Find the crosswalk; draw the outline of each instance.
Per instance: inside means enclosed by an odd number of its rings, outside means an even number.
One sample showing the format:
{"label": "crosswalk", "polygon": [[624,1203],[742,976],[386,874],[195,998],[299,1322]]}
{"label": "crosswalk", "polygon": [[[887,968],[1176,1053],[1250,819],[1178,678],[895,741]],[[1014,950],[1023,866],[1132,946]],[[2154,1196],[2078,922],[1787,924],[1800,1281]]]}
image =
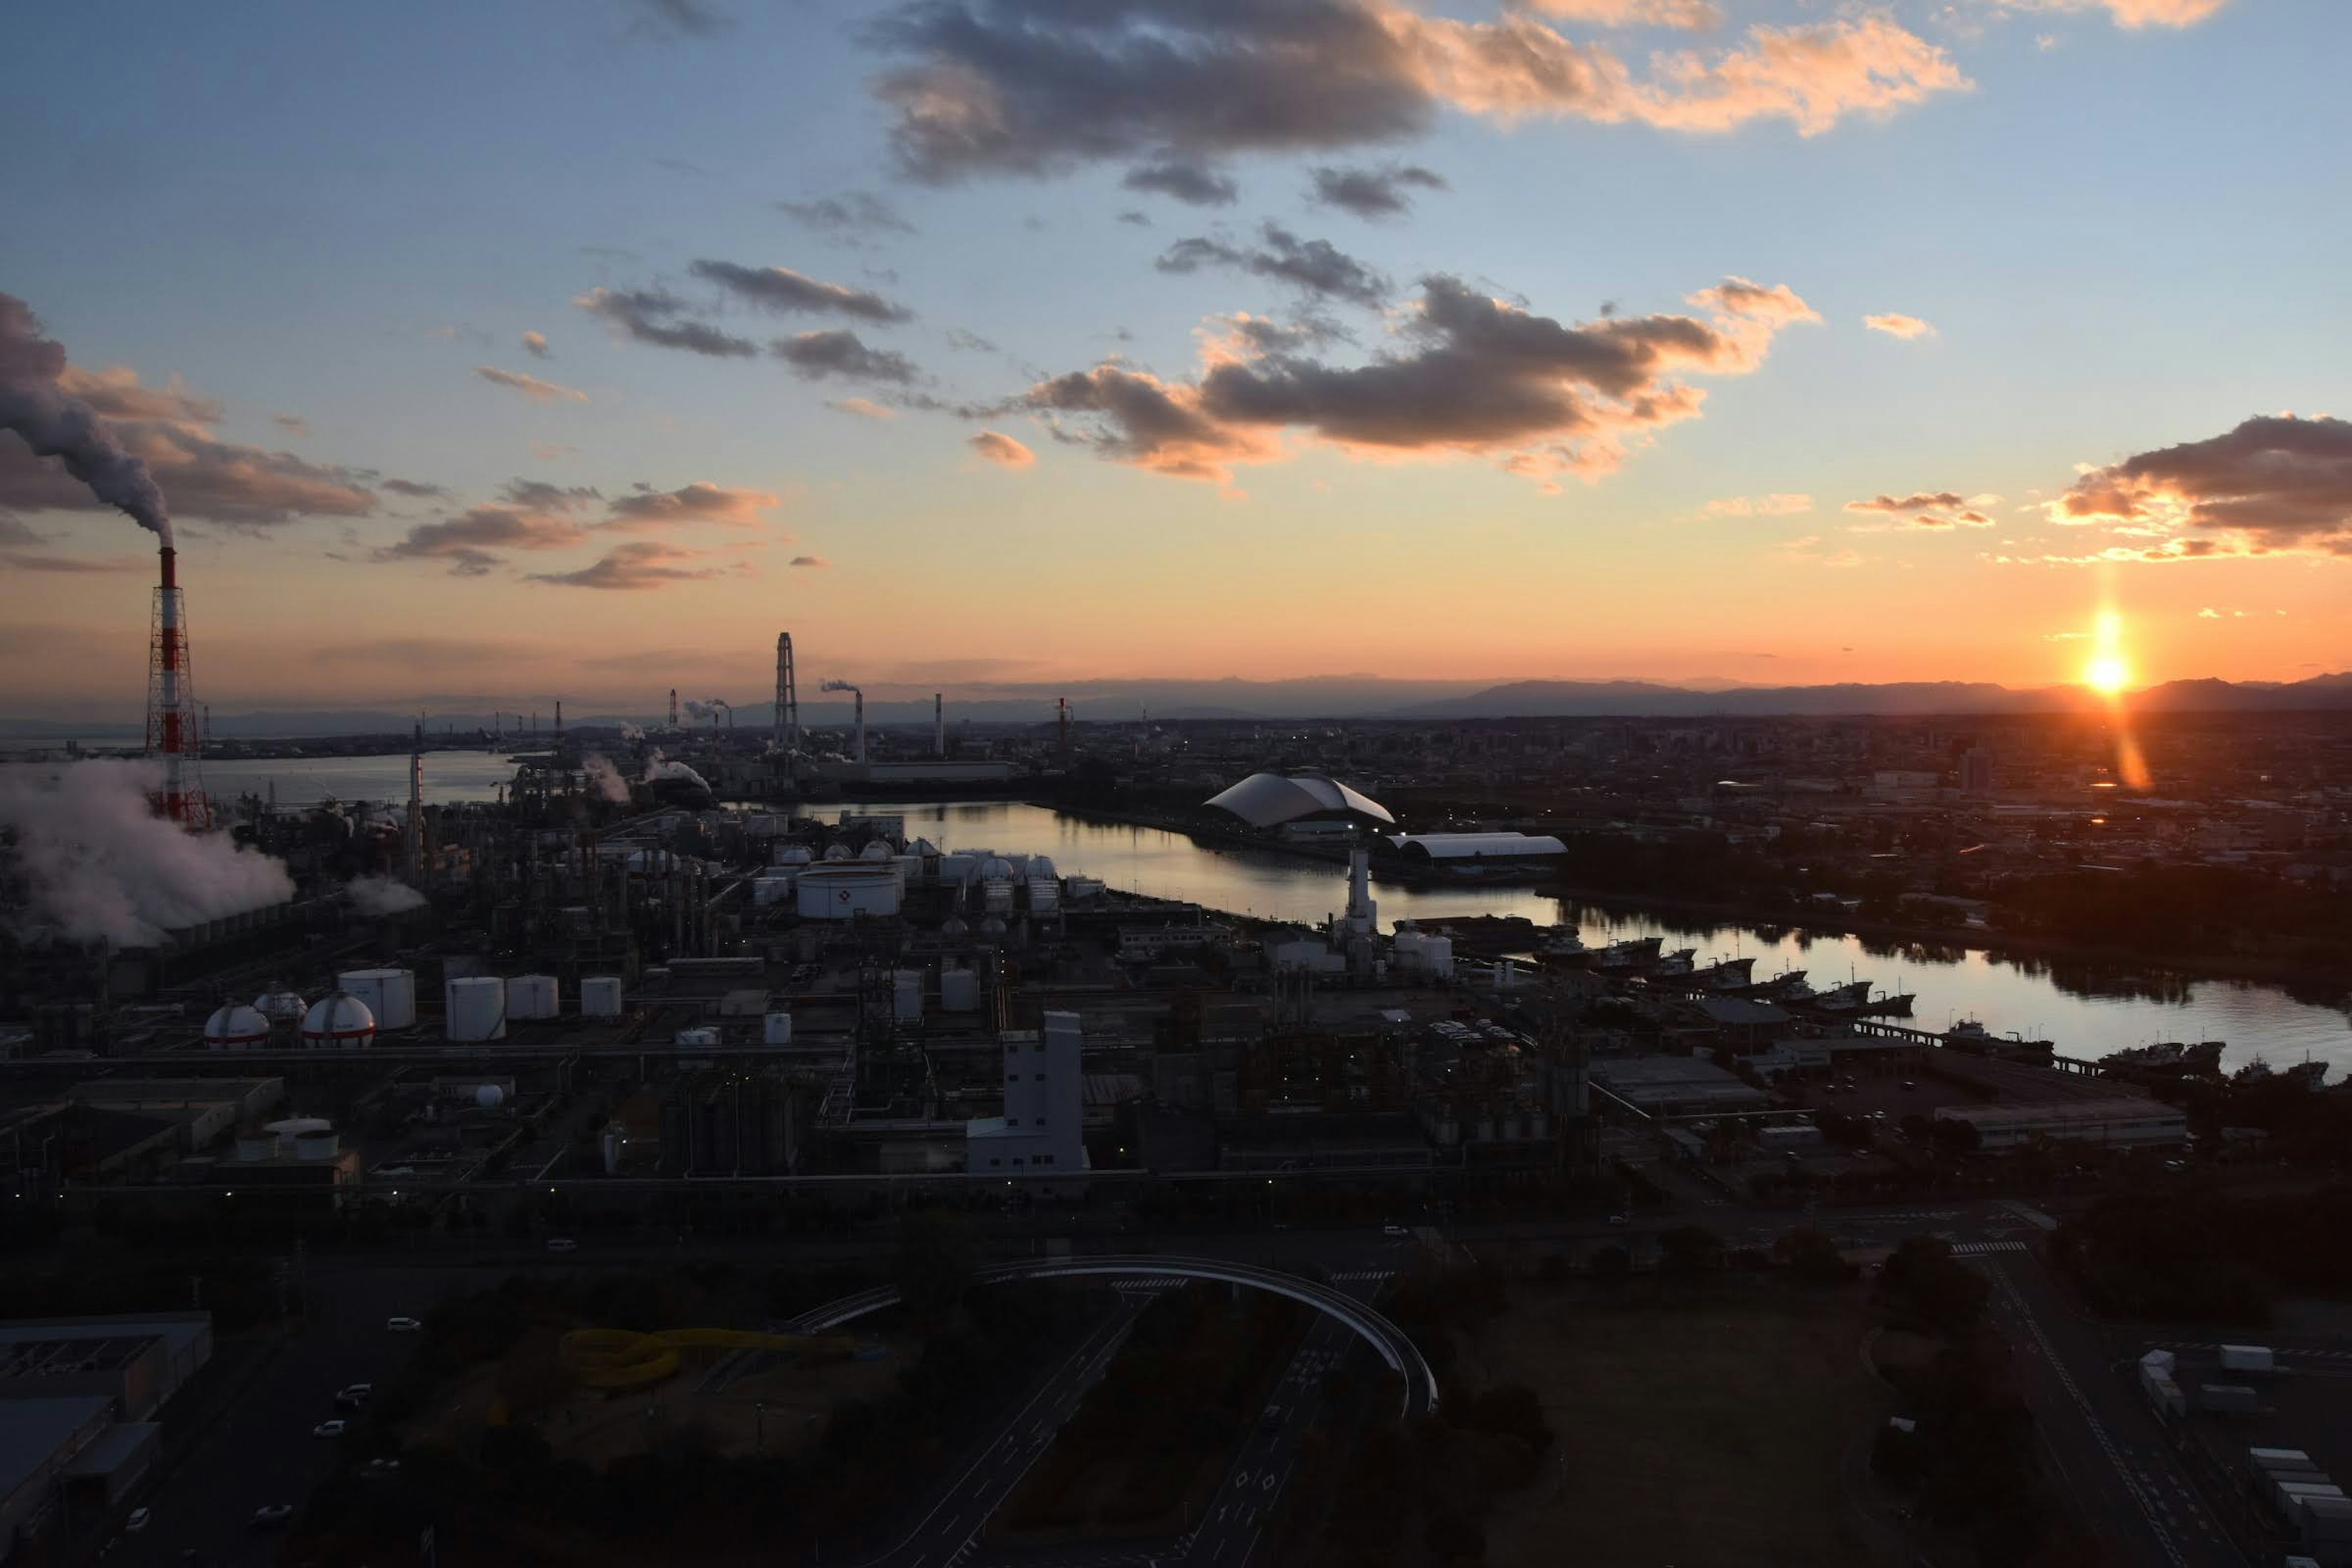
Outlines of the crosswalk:
{"label": "crosswalk", "polygon": [[1393,1270],[1376,1270],[1339,1271],[1331,1276],[1332,1281],[1339,1283],[1357,1283],[1381,1281],[1393,1278]]}
{"label": "crosswalk", "polygon": [[2030,1250],[2028,1244],[2018,1240],[1960,1242],[1952,1245],[1951,1251],[1955,1257],[1963,1257],[2023,1253]]}

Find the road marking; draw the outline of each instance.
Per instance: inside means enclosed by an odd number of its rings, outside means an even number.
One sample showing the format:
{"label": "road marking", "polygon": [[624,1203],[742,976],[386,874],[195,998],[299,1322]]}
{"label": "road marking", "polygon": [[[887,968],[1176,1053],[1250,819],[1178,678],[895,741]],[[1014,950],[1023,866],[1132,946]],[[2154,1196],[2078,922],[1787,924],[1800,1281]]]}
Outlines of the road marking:
{"label": "road marking", "polygon": [[2119,1479],[2138,1507],[2152,1534],[2176,1568],[2187,1568],[2186,1558],[2157,1514],[2153,1498],[2140,1485],[2105,1424],[2101,1421],[2012,1280],[1998,1264],[1985,1268],[2007,1295],[2050,1368],[2074,1405]]}
{"label": "road marking", "polygon": [[1963,1242],[1953,1244],[1951,1250],[1955,1257],[1963,1257],[2025,1253],[2030,1250],[2029,1245],[2022,1241],[1990,1241],[1987,1242]]}

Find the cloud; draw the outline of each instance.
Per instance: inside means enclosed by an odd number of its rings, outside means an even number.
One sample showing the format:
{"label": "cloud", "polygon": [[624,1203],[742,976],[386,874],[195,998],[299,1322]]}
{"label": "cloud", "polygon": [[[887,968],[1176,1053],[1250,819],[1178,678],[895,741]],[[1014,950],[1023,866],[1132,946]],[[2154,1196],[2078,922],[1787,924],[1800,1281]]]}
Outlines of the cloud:
{"label": "cloud", "polygon": [[832,563],[825,559],[818,556],[803,554],[793,557],[789,563],[790,567],[819,569],[828,568]]}
{"label": "cloud", "polygon": [[1878,14],[1783,27],[1750,26],[1738,47],[1657,53],[1642,78],[1605,46],[1574,43],[1535,16],[1514,9],[1487,23],[1424,16],[1394,0],[1291,0],[1202,5],[1178,0],[912,0],[866,28],[866,41],[897,61],[875,80],[875,92],[895,116],[890,142],[901,170],[917,180],[947,184],[979,174],[1042,174],[1115,157],[1207,159],[1241,152],[1281,153],[1391,142],[1427,131],[1444,107],[1507,124],[1539,116],[1717,132],[1764,119],[1786,120],[1802,135],[1821,134],[1852,115],[1879,116],[1970,85],[1945,53]]}
{"label": "cloud", "polygon": [[1311,171],[1310,198],[1319,205],[1339,207],[1368,219],[1408,212],[1412,203],[1407,187],[1441,191],[1452,189],[1444,177],[1421,165],[1391,163],[1381,167],[1318,166]]}
{"label": "cloud", "polygon": [[983,353],[994,353],[998,347],[992,341],[962,328],[949,329],[945,336],[949,346],[962,351]]}
{"label": "cloud", "polygon": [[551,351],[545,336],[537,331],[526,331],[521,334],[520,342],[524,350],[534,357],[543,360],[551,357]]}
{"label": "cloud", "polygon": [[993,430],[983,430],[970,437],[969,444],[979,456],[990,462],[1007,468],[1019,469],[1029,468],[1035,463],[1034,453],[1018,439]]}
{"label": "cloud", "polygon": [[[2089,470],[2046,509],[2050,521],[2074,525],[2104,524],[2122,532],[2161,536],[2161,544],[2139,547],[2134,559],[2194,558],[2292,551],[2352,556],[2352,423],[2336,417],[2282,416],[2251,417],[2225,435],[2134,455],[2117,463]],[[2171,537],[2189,528],[2201,531],[2200,537]]]}
{"label": "cloud", "polygon": [[1192,205],[1205,206],[1232,205],[1239,198],[1239,186],[1231,177],[1200,162],[1171,157],[1131,168],[1120,182],[1124,188],[1159,194]]}
{"label": "cloud", "polygon": [[2045,13],[2079,13],[2104,9],[2116,26],[2129,30],[2151,26],[2189,27],[2218,14],[2230,0],[1997,0],[2006,10]]}
{"label": "cloud", "polygon": [[279,413],[271,415],[272,423],[290,435],[299,437],[310,435],[311,427],[307,420],[301,416]]}
{"label": "cloud", "polygon": [[770,353],[788,364],[804,380],[821,380],[835,376],[904,384],[915,381],[919,374],[913,361],[896,352],[871,348],[848,330],[812,331],[772,342]]}
{"label": "cloud", "polygon": [[1843,510],[1849,512],[1902,514],[1936,507],[1957,508],[1966,505],[1965,498],[1954,491],[1917,492],[1899,498],[1883,493],[1868,500],[1848,501]]}
{"label": "cloud", "polygon": [[1723,19],[1722,12],[1709,0],[1529,0],[1533,9],[1554,16],[1611,27],[1661,26],[1699,30],[1717,26]]}
{"label": "cloud", "polygon": [[1092,446],[1103,456],[1171,476],[1225,481],[1235,465],[1277,461],[1282,432],[1294,428],[1352,454],[1399,457],[1488,456],[1507,470],[1546,480],[1564,472],[1591,477],[1616,467],[1628,444],[1699,413],[1704,394],[1674,379],[1675,374],[1740,374],[1757,368],[1780,327],[1819,319],[1791,290],[1730,279],[1689,299],[1712,314],[1618,317],[1569,326],[1484,295],[1452,276],[1428,277],[1399,334],[1402,345],[1356,365],[1334,365],[1297,352],[1261,352],[1235,335],[1210,340],[1197,382],[1171,382],[1114,362],[1038,383],[1013,405],[1057,423],[1057,435]]}
{"label": "cloud", "polygon": [[560,585],[626,592],[656,590],[678,582],[709,579],[720,574],[719,568],[681,564],[705,558],[707,553],[653,541],[635,541],[618,544],[593,564],[569,573],[530,574],[527,580]]}
{"label": "cloud", "polygon": [[0,550],[0,565],[11,571],[55,574],[88,574],[152,570],[153,561],[147,556],[123,556],[99,558],[48,554],[29,551]]}
{"label": "cloud", "polygon": [[850,191],[840,195],[804,202],[777,201],[776,208],[807,228],[836,237],[864,237],[886,234],[915,234],[917,229],[883,199],[865,191]]}
{"label": "cloud", "polygon": [[510,480],[498,501],[478,505],[444,521],[415,526],[399,542],[374,551],[375,561],[435,560],[447,563],[453,574],[478,576],[503,563],[500,550],[545,550],[577,544],[589,536],[577,514],[601,497],[592,489],[566,489],[534,480]]}
{"label": "cloud", "polygon": [[1788,515],[1808,512],[1813,509],[1814,498],[1809,494],[1794,493],[1776,493],[1759,497],[1741,496],[1710,500],[1702,509],[1707,515],[1737,517]]}
{"label": "cloud", "polygon": [[1264,247],[1248,247],[1202,237],[1180,240],[1156,259],[1155,268],[1163,273],[1190,274],[1206,266],[1220,265],[1289,285],[1314,296],[1337,299],[1372,309],[1379,308],[1389,292],[1390,282],[1369,265],[1335,248],[1327,239],[1303,240],[1271,220],[1261,226]]}
{"label": "cloud", "polygon": [[689,271],[748,303],[772,311],[838,313],[874,322],[893,323],[911,320],[911,311],[870,291],[818,280],[783,267],[749,268],[727,261],[705,258],[692,261]]}
{"label": "cloud", "polygon": [[757,346],[748,340],[733,337],[705,322],[683,317],[686,302],[663,289],[614,289],[598,287],[575,299],[573,304],[616,327],[636,341],[713,357],[749,357],[758,353]]}
{"label": "cloud", "polygon": [[530,447],[534,458],[542,461],[553,461],[576,454],[577,447],[568,443],[548,441],[533,441]]}
{"label": "cloud", "polygon": [[629,30],[633,33],[670,38],[715,37],[734,26],[733,19],[707,0],[627,0],[628,8],[640,14]]}
{"label": "cloud", "polygon": [[2218,611],[2210,607],[2203,607],[2197,612],[2198,618],[2206,619],[2218,619],[2221,618]]}
{"label": "cloud", "polygon": [[830,402],[828,405],[839,411],[875,420],[888,420],[897,417],[897,411],[861,396],[853,396]]}
{"label": "cloud", "polygon": [[587,395],[575,389],[522,374],[510,372],[486,365],[477,365],[474,373],[483,380],[520,393],[531,401],[544,403],[572,401],[585,404],[591,401]]}
{"label": "cloud", "polygon": [[1867,315],[1864,319],[1867,329],[1905,340],[1911,340],[1935,334],[1935,329],[1924,320],[1901,313],[1889,312]]}
{"label": "cloud", "polygon": [[1127,209],[1117,213],[1116,222],[1132,226],[1146,227],[1152,226],[1152,221],[1147,214],[1136,209]]}
{"label": "cloud", "polygon": [[438,498],[447,493],[443,486],[395,478],[381,481],[379,489],[405,497],[418,499]]}
{"label": "cloud", "polygon": [[705,482],[695,482],[675,490],[662,491],[642,483],[610,503],[607,515],[613,527],[636,527],[679,522],[715,522],[741,527],[756,526],[760,512],[776,508],[780,499],[772,493],[723,487]]}

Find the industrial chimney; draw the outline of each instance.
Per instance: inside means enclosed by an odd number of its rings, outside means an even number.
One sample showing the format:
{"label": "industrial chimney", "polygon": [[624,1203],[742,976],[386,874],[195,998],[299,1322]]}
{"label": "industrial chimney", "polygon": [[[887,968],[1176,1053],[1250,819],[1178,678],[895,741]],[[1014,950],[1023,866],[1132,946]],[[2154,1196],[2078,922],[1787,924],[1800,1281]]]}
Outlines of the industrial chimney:
{"label": "industrial chimney", "polygon": [[854,700],[855,749],[853,761],[862,764],[866,761],[866,727],[863,710],[863,696],[860,689],[845,681],[838,680],[827,680],[821,689],[826,691],[844,691],[853,695]]}
{"label": "industrial chimney", "polygon": [[188,829],[201,831],[212,826],[209,802],[201,785],[201,741],[194,721],[184,626],[184,602],[176,580],[176,552],[168,542],[160,550],[161,576],[155,594],[151,648],[146,749],[163,761],[165,780],[156,805],[161,815]]}
{"label": "industrial chimney", "polygon": [[934,698],[935,716],[935,754],[942,760],[946,757],[943,710],[943,694],[935,692]]}
{"label": "industrial chimney", "polygon": [[776,647],[776,686],[773,720],[775,747],[780,753],[790,754],[798,749],[800,739],[793,650],[791,633],[779,632]]}

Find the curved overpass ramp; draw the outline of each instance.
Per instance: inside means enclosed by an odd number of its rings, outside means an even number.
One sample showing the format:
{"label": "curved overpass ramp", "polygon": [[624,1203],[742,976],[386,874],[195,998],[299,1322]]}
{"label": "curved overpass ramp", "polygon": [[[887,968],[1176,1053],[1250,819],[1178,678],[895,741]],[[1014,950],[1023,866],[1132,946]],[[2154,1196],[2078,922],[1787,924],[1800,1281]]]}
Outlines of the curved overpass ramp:
{"label": "curved overpass ramp", "polygon": [[[1112,1256],[1035,1259],[983,1267],[973,1273],[974,1284],[991,1284],[1013,1280],[1090,1277],[1180,1278],[1264,1289],[1306,1304],[1341,1322],[1365,1341],[1405,1383],[1404,1415],[1433,1413],[1439,1401],[1433,1374],[1420,1351],[1402,1329],[1370,1306],[1332,1287],[1285,1271],[1216,1259],[1154,1255]],[[782,1325],[788,1333],[817,1334],[898,1303],[901,1295],[896,1286],[884,1286],[845,1297],[801,1314]]]}

